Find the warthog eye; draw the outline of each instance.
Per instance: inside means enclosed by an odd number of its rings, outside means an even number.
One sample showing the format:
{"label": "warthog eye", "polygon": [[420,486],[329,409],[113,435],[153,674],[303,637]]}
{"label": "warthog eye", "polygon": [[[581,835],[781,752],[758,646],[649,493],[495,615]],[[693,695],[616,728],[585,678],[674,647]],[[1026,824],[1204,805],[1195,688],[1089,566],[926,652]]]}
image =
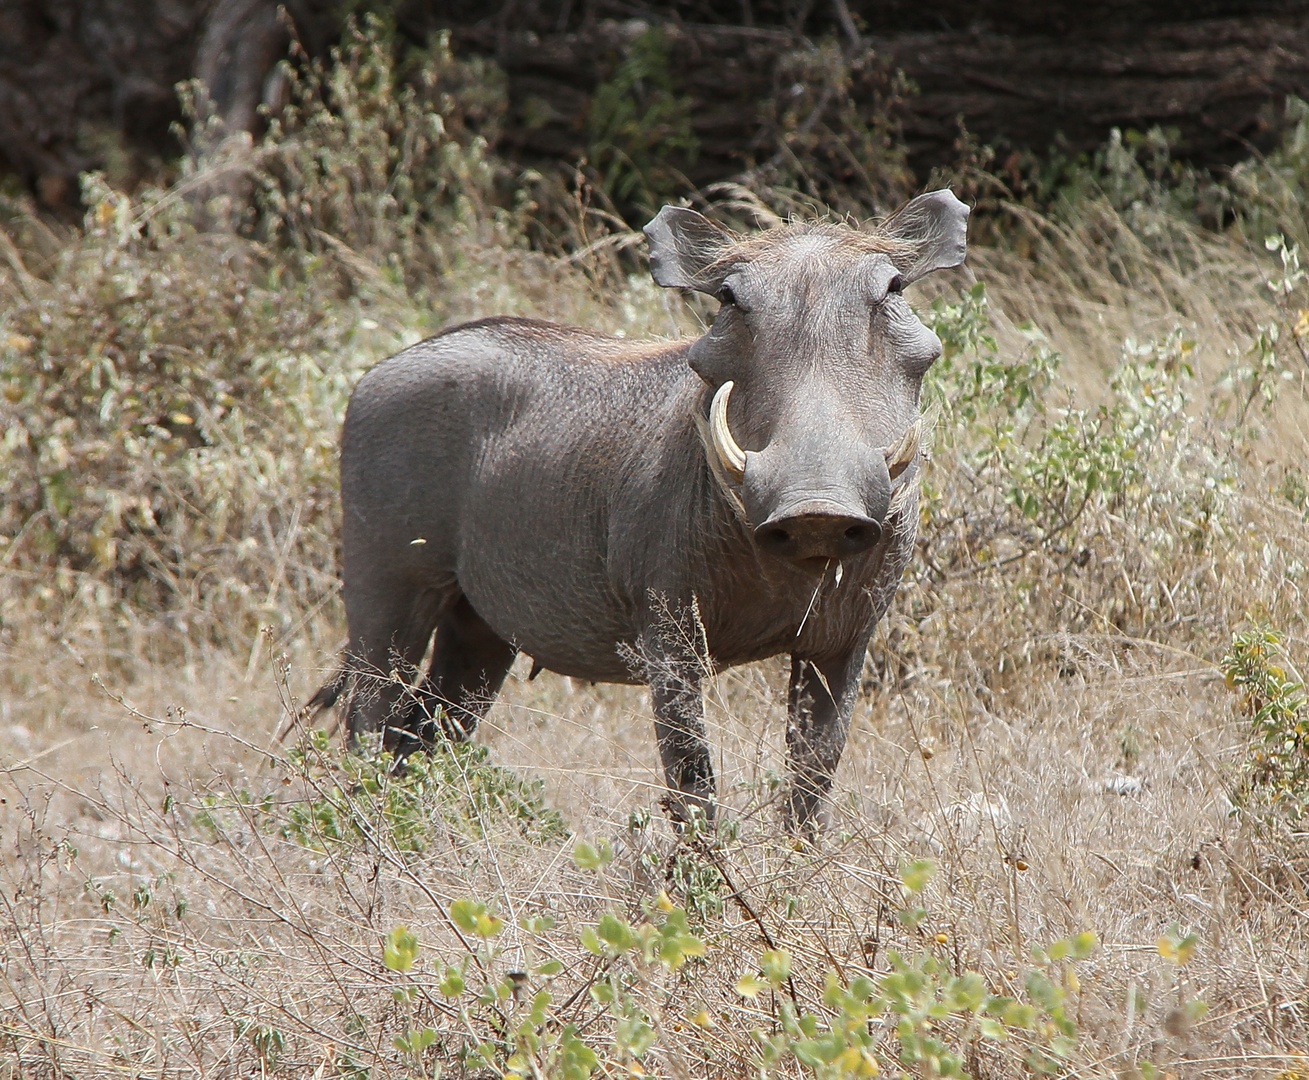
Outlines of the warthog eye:
{"label": "warthog eye", "polygon": [[887,287],[887,294],[899,294],[903,292],[904,284],[902,277],[897,274],[889,283]]}
{"label": "warthog eye", "polygon": [[730,286],[724,284],[719,290],[717,294],[717,298],[723,305],[738,305],[736,296]]}

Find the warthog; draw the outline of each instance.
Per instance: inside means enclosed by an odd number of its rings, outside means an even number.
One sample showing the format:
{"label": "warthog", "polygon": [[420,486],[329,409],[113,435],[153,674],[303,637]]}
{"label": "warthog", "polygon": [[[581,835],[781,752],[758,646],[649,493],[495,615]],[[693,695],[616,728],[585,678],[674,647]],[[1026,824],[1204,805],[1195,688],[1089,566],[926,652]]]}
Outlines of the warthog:
{"label": "warthog", "polygon": [[[738,240],[692,210],[665,206],[647,227],[652,275],[660,286],[699,290],[721,302],[710,331],[694,341],[631,341],[535,320],[501,317],[455,326],[385,361],[363,376],[349,404],[342,437],[343,575],[349,642],[344,668],[310,703],[327,708],[353,683],[345,710],[348,735],[384,729],[384,745],[403,755],[441,736],[466,739],[490,706],[518,652],[530,654],[536,666],[585,680],[649,684],[671,815],[683,821],[695,806],[712,818],[715,789],[700,686],[704,673],[790,652],[788,826],[806,833],[816,822],[845,742],[867,644],[909,561],[916,536],[921,382],[941,346],[902,297],[904,285],[965,259],[967,208],[944,189],[917,197],[872,233],[836,224],[792,224]],[[435,634],[430,670],[419,682],[412,678]]]}

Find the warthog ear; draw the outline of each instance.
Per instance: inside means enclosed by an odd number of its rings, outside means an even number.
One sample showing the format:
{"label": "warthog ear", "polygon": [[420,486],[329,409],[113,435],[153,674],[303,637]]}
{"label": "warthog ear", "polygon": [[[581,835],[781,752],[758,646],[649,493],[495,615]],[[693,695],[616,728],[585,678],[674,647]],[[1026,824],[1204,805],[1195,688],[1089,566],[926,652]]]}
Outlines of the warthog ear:
{"label": "warthog ear", "polygon": [[715,265],[733,241],[730,236],[695,210],[665,205],[643,230],[649,242],[651,274],[656,283],[663,287],[688,288],[715,295],[731,267]]}
{"label": "warthog ear", "polygon": [[947,189],[924,193],[910,201],[881,225],[879,234],[905,245],[904,253],[890,255],[907,284],[936,270],[958,266],[963,263],[966,253],[966,230],[970,209]]}

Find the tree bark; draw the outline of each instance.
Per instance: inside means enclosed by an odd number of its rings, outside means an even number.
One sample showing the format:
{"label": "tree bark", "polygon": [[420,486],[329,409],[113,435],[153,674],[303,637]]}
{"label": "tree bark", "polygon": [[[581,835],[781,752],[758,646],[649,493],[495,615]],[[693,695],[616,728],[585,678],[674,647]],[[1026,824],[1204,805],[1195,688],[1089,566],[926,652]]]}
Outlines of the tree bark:
{"label": "tree bark", "polygon": [[204,10],[199,0],[77,0],[71,4],[48,0],[6,0],[0,7],[0,168],[15,173],[39,192],[44,203],[55,208],[76,200],[77,173],[122,158],[126,146],[142,161],[170,151],[169,124],[180,116],[173,84],[190,75],[196,39]]}
{"label": "tree bark", "polygon": [[920,87],[920,96],[907,100],[903,123],[912,158],[925,162],[942,157],[958,131],[958,117],[984,142],[1043,151],[1060,135],[1071,153],[1088,152],[1103,143],[1111,128],[1146,130],[1155,125],[1177,129],[1179,156],[1207,166],[1230,164],[1276,142],[1287,95],[1309,96],[1309,17],[1295,15],[1219,19],[1157,25],[1131,32],[1063,37],[985,33],[923,34],[887,40],[885,53]]}
{"label": "tree bark", "polygon": [[[1287,94],[1309,97],[1309,0],[1084,0],[938,0],[934,3],[753,0],[749,4],[686,0],[654,8],[629,0],[456,0],[440,5],[410,0],[391,6],[400,37],[420,46],[436,29],[453,25],[456,49],[493,57],[509,74],[510,112],[501,151],[530,163],[573,162],[593,149],[592,107],[597,89],[613,78],[643,28],[663,22],[670,53],[669,74],[700,152],[673,163],[697,186],[723,179],[813,143],[815,134],[857,120],[897,123],[917,177],[956,158],[960,121],[981,142],[1043,154],[1058,137],[1071,155],[1102,145],[1111,128],[1175,127],[1179,155],[1203,166],[1222,166],[1275,144]],[[261,103],[277,104],[269,76],[288,41],[275,0],[0,0],[0,173],[15,173],[51,207],[75,207],[77,173],[90,168],[108,168],[113,182],[130,186],[180,151],[168,128],[180,117],[175,84],[200,76],[227,132],[255,132]],[[286,5],[297,36],[311,55],[323,56],[341,34],[343,6],[332,0],[292,0]],[[822,84],[828,60],[848,75],[841,86]],[[918,92],[901,93],[892,73],[902,70]],[[753,26],[694,22],[748,17]]]}
{"label": "tree bark", "polygon": [[[72,209],[77,201],[77,174],[88,169],[107,169],[113,183],[131,187],[181,151],[170,126],[182,118],[176,86],[183,80],[198,77],[207,84],[213,108],[229,132],[253,131],[259,123],[257,109],[269,88],[268,77],[286,48],[286,29],[278,14],[278,0],[0,0],[0,173],[16,174],[50,209]],[[288,0],[285,5],[299,37],[320,56],[341,32],[332,0]]]}
{"label": "tree bark", "polygon": [[[1175,128],[1178,155],[1203,166],[1223,166],[1275,145],[1287,95],[1309,97],[1309,14],[1295,13],[1169,23],[1064,35],[976,30],[877,35],[867,41],[886,68],[902,71],[918,91],[896,96],[885,80],[854,80],[850,91],[865,114],[878,105],[867,96],[895,97],[889,106],[908,146],[910,163],[919,177],[956,157],[961,124],[982,143],[1043,154],[1059,139],[1066,154],[1086,153],[1103,144],[1112,129]],[[789,33],[740,27],[670,26],[673,72],[692,102],[691,123],[702,149],[687,178],[702,185],[744,170],[775,153],[785,132],[771,121],[785,105],[786,71],[815,46]],[[508,75],[511,102],[504,142],[509,149],[528,160],[575,159],[587,151],[587,116],[593,92],[611,74],[643,23],[609,21],[571,32],[493,34],[481,25],[456,29],[455,46],[465,52],[497,56]],[[829,99],[825,108],[833,115],[841,103]]]}

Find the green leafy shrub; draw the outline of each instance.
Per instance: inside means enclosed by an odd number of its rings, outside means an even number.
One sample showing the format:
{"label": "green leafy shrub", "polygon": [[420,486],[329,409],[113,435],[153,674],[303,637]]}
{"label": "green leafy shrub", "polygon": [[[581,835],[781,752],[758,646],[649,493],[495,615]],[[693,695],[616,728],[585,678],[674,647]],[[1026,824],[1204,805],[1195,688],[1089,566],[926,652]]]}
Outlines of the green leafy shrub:
{"label": "green leafy shrub", "polygon": [[[442,318],[445,306],[410,304],[408,290],[449,278],[498,281],[480,262],[521,243],[518,217],[493,205],[494,169],[485,148],[503,99],[489,68],[453,60],[443,37],[401,70],[379,23],[353,30],[329,67],[307,62],[287,66],[291,103],[259,145],[205,142],[202,123],[191,137],[196,149],[176,186],[121,193],[96,174],[84,177],[85,222],[35,275],[26,272],[0,309],[0,538],[9,567],[41,578],[40,588],[23,593],[7,578],[0,615],[12,623],[34,608],[52,625],[78,604],[125,630],[162,613],[174,641],[249,642],[263,625],[284,632],[335,595],[336,440],[349,391],[362,370],[415,335],[414,324]],[[0,204],[0,223],[16,234],[44,236],[30,207],[12,199]]]}
{"label": "green leafy shrub", "polygon": [[525,781],[511,770],[490,764],[488,749],[475,743],[438,742],[429,752],[411,755],[397,771],[389,753],[374,757],[333,753],[323,732],[313,732],[307,746],[290,754],[291,766],[314,781],[311,798],[287,804],[275,823],[281,834],[301,845],[319,850],[382,838],[399,853],[421,854],[435,838],[453,832],[466,837],[498,836],[507,830],[537,844],[560,842],[569,832],[562,815],[546,806],[541,780]]}
{"label": "green leafy shrub", "polygon": [[447,33],[436,37],[405,66],[396,62],[394,41],[379,20],[369,17],[362,29],[352,23],[328,64],[312,61],[284,65],[291,103],[269,122],[269,130],[250,163],[255,189],[249,226],[263,241],[307,253],[347,252],[347,268],[367,279],[380,272],[381,282],[413,287],[431,276],[446,273],[475,245],[517,240],[520,224],[495,205],[496,164],[487,151],[505,107],[504,75],[483,60],[454,60]]}
{"label": "green leafy shrub", "polygon": [[436,841],[493,839],[500,843],[522,841],[537,845],[560,844],[570,833],[564,818],[546,804],[541,780],[524,781],[514,771],[490,764],[488,750],[479,744],[440,742],[427,753],[412,754],[398,769],[389,752],[374,756],[335,749],[325,731],[314,730],[283,761],[288,783],[298,784],[297,794],[278,797],[241,788],[202,797],[194,822],[213,836],[231,834],[249,826],[312,851],[330,853],[380,846],[406,862],[428,851]]}
{"label": "green leafy shrub", "polygon": [[[0,350],[4,436],[0,446],[0,526],[12,565],[54,569],[50,599],[77,590],[79,573],[93,573],[108,597],[146,610],[184,607],[195,600],[190,590],[205,566],[213,569],[214,615],[225,614],[224,594],[269,595],[273,582],[242,559],[237,545],[248,536],[282,537],[287,546],[283,579],[313,602],[329,585],[309,569],[332,550],[319,531],[335,504],[333,419],[343,404],[355,360],[339,296],[315,283],[290,279],[258,247],[238,238],[199,234],[184,205],[165,192],[149,192],[136,202],[91,175],[84,185],[89,209],[84,234],[65,248],[45,279],[32,284],[29,297],[4,313]],[[340,367],[320,368],[321,357],[336,351]],[[246,634],[255,628],[238,620],[230,628]]]}
{"label": "green leafy shrub", "polygon": [[[392,1040],[397,1052],[424,1075],[436,1064],[433,1046],[438,1044],[443,1060],[460,1059],[468,1069],[492,1069],[506,1077],[559,1077],[565,1080],[586,1080],[605,1062],[617,1064],[639,1075],[639,1063],[656,1040],[662,977],[705,955],[705,942],[688,930],[686,913],[660,894],[645,905],[645,917],[635,923],[611,911],[577,935],[582,948],[602,963],[582,989],[560,999],[554,981],[568,977],[564,964],[553,958],[531,964],[528,970],[507,969],[500,939],[507,926],[486,903],[466,897],[454,901],[447,910],[448,920],[464,935],[465,955],[435,959],[436,993],[457,1016],[457,1023],[441,1032],[426,1022],[422,1001],[430,995],[418,968],[419,942],[402,926],[393,929],[383,941],[383,964],[398,977],[391,995],[400,1006],[401,1033]],[[583,1030],[577,1023],[561,1020],[583,993],[597,1012]],[[530,937],[548,932],[555,923],[548,915],[521,918],[517,930]],[[598,871],[595,848],[579,844],[578,865]],[[533,980],[538,989],[526,994]]]}
{"label": "green leafy shrub", "polygon": [[985,287],[978,282],[952,303],[938,296],[924,316],[943,341],[943,356],[929,376],[927,399],[941,412],[940,440],[998,494],[1038,529],[1045,544],[1072,532],[1088,510],[1101,507],[1158,522],[1162,516],[1209,520],[1222,496],[1234,490],[1234,469],[1191,433],[1195,422],[1191,416],[1194,343],[1177,328],[1159,341],[1125,341],[1102,402],[1091,408],[1077,406],[1071,394],[1061,405],[1051,402],[1049,392],[1065,361],[1032,325],[1018,327],[1028,345],[1018,356],[1003,357],[991,328]]}
{"label": "green leafy shrub", "polygon": [[1035,327],[1024,327],[1032,346],[1028,353],[1003,360],[991,326],[986,288],[980,281],[961,293],[954,303],[938,295],[923,316],[942,341],[942,357],[929,370],[926,390],[929,402],[948,412],[951,425],[945,430],[951,444],[968,446],[968,426],[981,422],[998,420],[1008,426],[1001,430],[984,432],[992,445],[1011,439],[1019,426],[1040,409],[1040,400],[1063,361],[1061,357],[1047,347]]}
{"label": "green leafy shrub", "polygon": [[[397,976],[393,997],[401,1006],[395,1049],[420,1070],[433,1064],[427,1049],[439,1044],[445,1060],[453,1058],[509,1076],[560,1076],[584,1080],[602,1067],[642,1073],[641,1059],[685,1027],[707,1029],[714,1023],[704,1009],[682,1017],[671,995],[679,972],[711,972],[712,946],[688,929],[687,913],[661,893],[642,903],[642,917],[634,921],[612,910],[579,931],[579,944],[600,963],[578,991],[562,996],[555,987],[569,972],[553,957],[518,971],[505,969],[505,959],[522,955],[501,945],[507,926],[485,903],[464,897],[450,905],[447,917],[466,937],[463,957],[438,957],[433,964],[438,994],[459,1013],[456,1026],[426,1024],[422,1002],[432,988],[419,961],[419,942],[403,927],[396,927],[383,941],[383,962]],[[945,958],[927,949],[910,958],[892,952],[888,971],[842,976],[829,970],[821,986],[821,1011],[802,1010],[796,997],[792,953],[780,947],[763,952],[757,969],[738,978],[735,993],[748,1002],[768,995],[775,1004],[775,1023],[751,1031],[758,1076],[792,1076],[796,1068],[821,1080],[851,1080],[905,1068],[911,1076],[964,1077],[985,1046],[1038,1075],[1059,1074],[1071,1067],[1079,1042],[1072,1012],[1081,988],[1075,967],[1095,950],[1096,936],[1088,932],[1032,952],[1015,994],[994,993],[979,972],[955,970]],[[904,899],[914,905],[933,872],[924,862],[905,872]],[[575,859],[580,868],[603,874],[602,846],[579,844]],[[594,1013],[584,1025],[563,1020],[584,990]],[[549,917],[526,917],[517,928],[530,937],[553,927]]]}
{"label": "green leafy shrub", "polygon": [[1257,805],[1265,804],[1297,821],[1309,810],[1309,705],[1303,681],[1288,671],[1282,634],[1265,624],[1235,633],[1220,665],[1228,687],[1241,695],[1238,710],[1250,725],[1250,745],[1244,764],[1247,797]]}
{"label": "green leafy shrub", "polygon": [[[978,1042],[1019,1044],[1024,1068],[1040,1076],[1063,1072],[1077,1046],[1077,1030],[1067,1008],[1080,987],[1073,964],[1089,957],[1096,946],[1096,935],[1087,932],[1032,952],[1021,997],[991,993],[983,976],[975,971],[956,972],[948,961],[927,950],[908,958],[895,951],[889,955],[890,970],[879,975],[861,974],[847,980],[829,971],[822,997],[826,1015],[800,1010],[793,1000],[779,999],[777,1031],[754,1030],[762,1075],[784,1074],[792,1059],[819,1080],[851,1080],[878,1075],[898,1064],[914,1075],[964,1078],[967,1060]],[[769,951],[761,957],[759,975],[745,975],[737,984],[738,994],[753,999],[764,991],[779,992],[791,977],[791,957],[783,951]],[[928,913],[917,906],[917,898],[932,876],[934,865],[925,861],[912,864],[904,873],[902,885],[908,907],[901,920],[916,926]]]}
{"label": "green leafy shrub", "polygon": [[1095,498],[1118,510],[1133,502],[1148,513],[1153,492],[1163,489],[1188,504],[1201,497],[1194,484],[1204,485],[1193,461],[1187,459],[1190,450],[1187,384],[1194,374],[1189,359],[1195,345],[1176,330],[1160,342],[1125,341],[1120,362],[1110,379],[1108,399],[1093,409],[1078,409],[1070,401],[1047,418],[1035,444],[1019,457],[1009,498],[1026,516],[1038,522],[1047,538],[1073,526]]}
{"label": "green leafy shrub", "polygon": [[590,162],[600,175],[601,185],[613,200],[649,214],[686,183],[678,167],[695,163],[700,144],[691,127],[691,99],[678,93],[672,69],[668,36],[664,28],[656,25],[641,32],[633,39],[611,75],[596,88],[587,117]]}
{"label": "green leafy shrub", "polygon": [[1252,158],[1233,167],[1230,181],[1231,199],[1237,217],[1248,236],[1255,238],[1284,233],[1301,245],[1309,245],[1309,227],[1304,208],[1309,204],[1309,103],[1290,95],[1285,104],[1285,133],[1278,147],[1268,154]]}

